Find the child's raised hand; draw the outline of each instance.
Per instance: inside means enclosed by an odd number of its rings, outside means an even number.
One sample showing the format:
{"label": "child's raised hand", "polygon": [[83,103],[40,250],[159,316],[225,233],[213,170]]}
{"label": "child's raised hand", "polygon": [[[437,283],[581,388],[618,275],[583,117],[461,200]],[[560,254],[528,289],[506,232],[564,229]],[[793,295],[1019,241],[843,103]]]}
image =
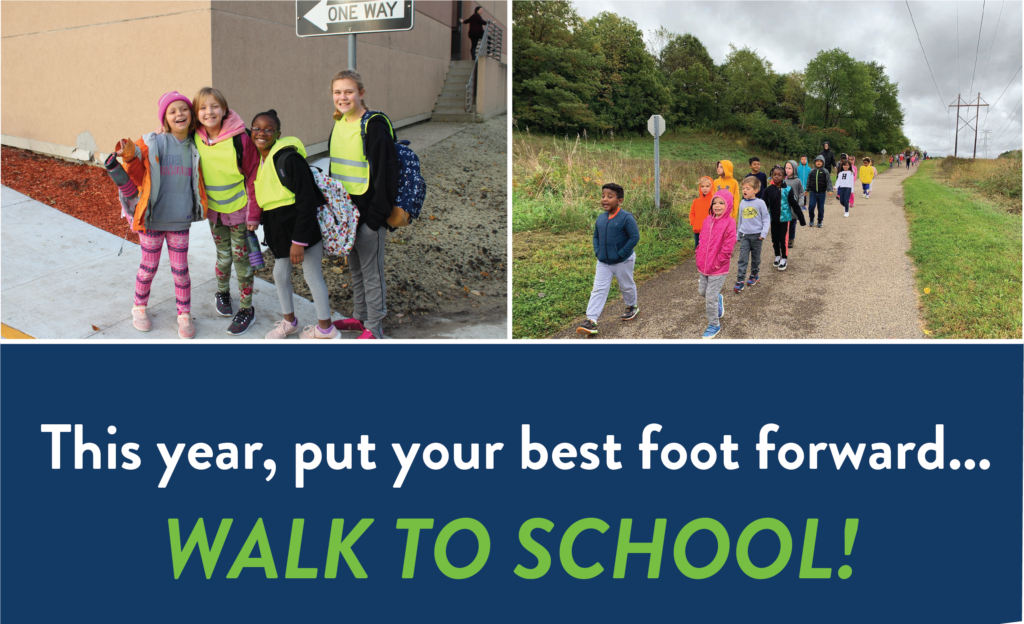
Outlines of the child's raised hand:
{"label": "child's raised hand", "polygon": [[129,162],[135,158],[135,144],[129,139],[121,139],[115,148],[115,152],[120,156],[125,163]]}

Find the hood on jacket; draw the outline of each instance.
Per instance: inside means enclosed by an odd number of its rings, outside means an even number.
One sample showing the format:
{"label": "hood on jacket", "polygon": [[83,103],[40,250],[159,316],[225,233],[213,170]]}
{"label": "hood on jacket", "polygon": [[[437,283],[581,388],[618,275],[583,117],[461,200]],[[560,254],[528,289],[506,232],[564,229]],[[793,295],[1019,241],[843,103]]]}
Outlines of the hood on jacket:
{"label": "hood on jacket", "polygon": [[731,218],[733,206],[733,197],[731,192],[727,190],[719,190],[712,198],[712,204],[715,197],[721,197],[725,202],[725,209],[721,217],[714,217],[713,208],[711,204],[709,204],[708,211],[708,215],[719,220],[727,217]]}
{"label": "hood on jacket", "polygon": [[733,178],[734,167],[732,162],[728,160],[721,160],[716,165],[721,163],[724,173],[724,178]]}
{"label": "hood on jacket", "polygon": [[792,179],[794,178],[798,178],[798,163],[794,160],[790,160],[786,162],[791,165],[793,170],[793,176],[788,176],[786,177]]}
{"label": "hood on jacket", "polygon": [[228,113],[222,121],[222,125],[220,133],[218,137],[211,139],[207,136],[206,128],[199,123],[196,132],[204,143],[211,146],[243,133],[245,130],[245,123],[235,111],[229,109]]}
{"label": "hood on jacket", "polygon": [[820,161],[824,164],[825,161],[824,156],[819,154],[815,157],[814,162]]}

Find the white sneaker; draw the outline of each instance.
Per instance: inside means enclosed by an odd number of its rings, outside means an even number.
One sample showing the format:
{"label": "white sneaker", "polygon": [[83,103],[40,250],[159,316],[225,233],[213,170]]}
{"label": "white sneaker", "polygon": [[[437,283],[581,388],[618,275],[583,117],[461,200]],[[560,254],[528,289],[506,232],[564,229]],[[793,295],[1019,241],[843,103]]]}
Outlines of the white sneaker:
{"label": "white sneaker", "polygon": [[777,267],[780,265],[781,260],[781,256],[775,256],[774,260],[773,265]]}
{"label": "white sneaker", "polygon": [[787,259],[782,259],[779,265],[778,266],[778,271],[782,271],[786,270],[787,266]]}
{"label": "white sneaker", "polygon": [[287,336],[298,333],[300,330],[297,323],[294,325],[290,322],[284,319],[274,322],[275,328],[264,337],[267,339],[285,339]]}
{"label": "white sneaker", "polygon": [[845,212],[844,214],[844,218],[846,217],[850,217],[849,212]]}

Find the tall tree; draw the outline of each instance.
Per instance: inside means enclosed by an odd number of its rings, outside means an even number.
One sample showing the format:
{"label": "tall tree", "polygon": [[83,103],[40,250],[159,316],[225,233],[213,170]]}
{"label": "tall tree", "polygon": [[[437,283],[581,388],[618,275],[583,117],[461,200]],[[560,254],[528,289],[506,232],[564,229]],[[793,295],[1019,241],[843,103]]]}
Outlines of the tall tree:
{"label": "tall tree", "polygon": [[717,118],[718,106],[716,95],[716,68],[713,60],[699,39],[688,33],[681,35],[674,35],[662,49],[657,62],[658,67],[667,80],[672,99],[671,117],[674,124],[698,125],[709,122]]}
{"label": "tall tree", "polygon": [[746,46],[739,50],[730,44],[730,53],[720,71],[726,85],[723,98],[732,112],[738,114],[751,113],[762,110],[775,102],[774,79],[771,63]]}
{"label": "tall tree", "polygon": [[808,122],[823,127],[840,127],[854,134],[862,130],[871,114],[875,95],[871,90],[869,74],[864,64],[858,62],[844,51],[837,48],[820,52],[806,66],[804,85],[807,93],[806,108]]}

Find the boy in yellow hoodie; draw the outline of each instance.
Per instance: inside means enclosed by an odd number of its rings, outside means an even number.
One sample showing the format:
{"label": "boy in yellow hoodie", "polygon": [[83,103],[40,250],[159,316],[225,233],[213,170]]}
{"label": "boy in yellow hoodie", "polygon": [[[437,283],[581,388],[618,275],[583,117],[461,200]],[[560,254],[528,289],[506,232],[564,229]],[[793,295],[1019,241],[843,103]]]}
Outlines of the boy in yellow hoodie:
{"label": "boy in yellow hoodie", "polygon": [[863,160],[863,165],[860,169],[859,176],[863,189],[863,197],[866,199],[870,197],[872,179],[877,175],[877,171],[873,165],[872,159],[865,157]]}
{"label": "boy in yellow hoodie", "polygon": [[734,220],[737,217],[740,198],[738,181],[733,177],[734,166],[732,162],[728,160],[722,160],[717,163],[717,173],[719,177],[713,182],[713,191],[716,193],[721,190],[729,191],[733,196],[734,200],[731,215]]}

